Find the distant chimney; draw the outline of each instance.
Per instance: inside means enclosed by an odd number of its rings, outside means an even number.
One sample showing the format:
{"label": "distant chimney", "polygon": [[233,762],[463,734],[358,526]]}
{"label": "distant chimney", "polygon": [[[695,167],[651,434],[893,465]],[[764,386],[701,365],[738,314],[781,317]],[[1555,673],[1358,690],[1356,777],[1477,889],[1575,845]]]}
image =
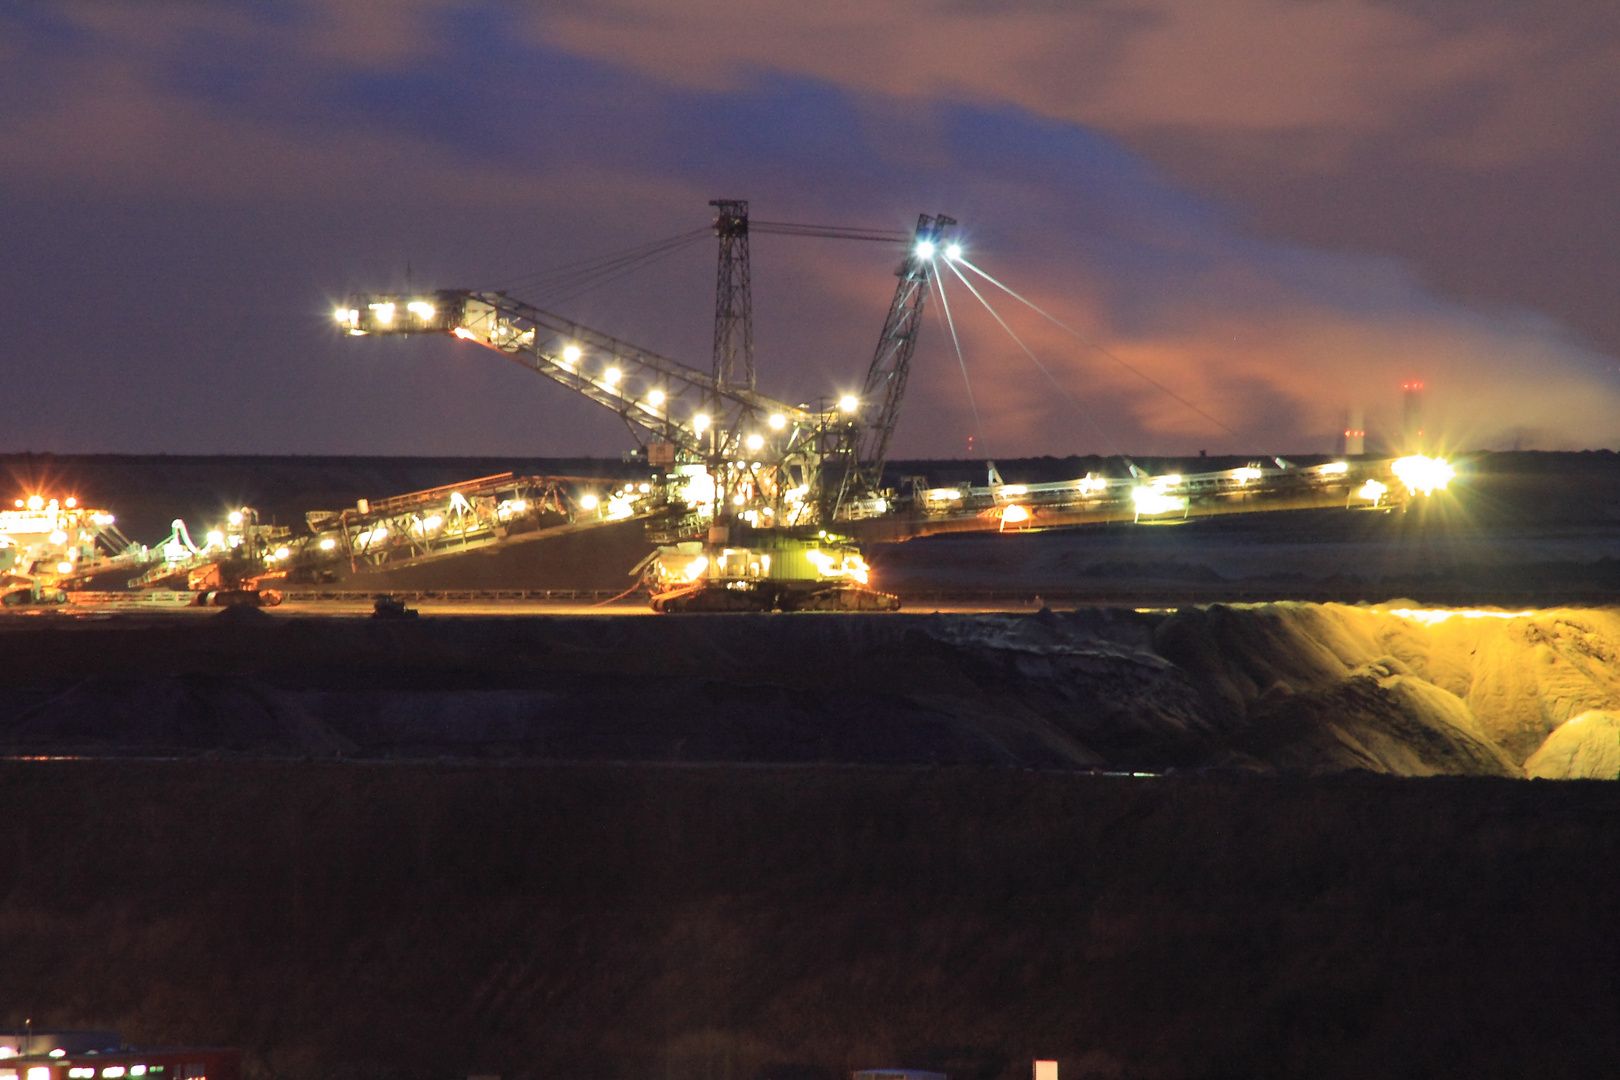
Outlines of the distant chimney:
{"label": "distant chimney", "polygon": [[1365,454],[1365,441],[1366,433],[1363,409],[1353,406],[1348,411],[1348,420],[1343,439],[1343,453],[1348,456]]}
{"label": "distant chimney", "polygon": [[1419,453],[1423,449],[1425,433],[1423,419],[1423,407],[1424,383],[1420,381],[1410,381],[1403,384],[1403,449],[1408,453]]}

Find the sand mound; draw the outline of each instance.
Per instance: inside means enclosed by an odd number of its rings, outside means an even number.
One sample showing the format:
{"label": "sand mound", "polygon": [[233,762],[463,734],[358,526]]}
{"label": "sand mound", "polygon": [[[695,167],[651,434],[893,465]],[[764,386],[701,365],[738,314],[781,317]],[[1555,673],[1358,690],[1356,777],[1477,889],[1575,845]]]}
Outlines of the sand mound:
{"label": "sand mound", "polygon": [[1531,778],[1554,779],[1620,779],[1620,715],[1593,709],[1562,724],[1549,735],[1546,741],[1525,763],[1525,771]]}
{"label": "sand mound", "polygon": [[1193,678],[1230,723],[1250,726],[1236,746],[1285,770],[1321,771],[1337,768],[1366,768],[1411,775],[1442,772],[1518,774],[1518,765],[1570,717],[1595,709],[1620,709],[1620,615],[1611,610],[1556,610],[1532,613],[1422,611],[1397,602],[1379,608],[1293,603],[1184,609],[1162,622],[1154,636],[1157,650]]}

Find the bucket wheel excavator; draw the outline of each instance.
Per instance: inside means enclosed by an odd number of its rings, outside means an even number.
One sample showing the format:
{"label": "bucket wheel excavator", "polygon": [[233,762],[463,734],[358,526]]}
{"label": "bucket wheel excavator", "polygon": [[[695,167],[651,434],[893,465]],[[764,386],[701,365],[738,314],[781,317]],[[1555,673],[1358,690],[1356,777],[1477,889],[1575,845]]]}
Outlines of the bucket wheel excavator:
{"label": "bucket wheel excavator", "polygon": [[845,522],[886,514],[894,498],[881,482],[935,272],[934,253],[947,245],[954,219],[922,214],[912,234],[755,221],[751,231],[909,244],[896,271],[899,282],[861,390],[811,404],[792,404],[755,390],[748,257],[749,219],[745,200],[718,200],[713,225],[720,247],[713,366],[708,372],[609,336],[500,292],[444,290],[429,293],[352,295],[335,313],[340,327],[352,336],[447,335],[489,348],[620,415],[640,445],[635,453],[656,475],[646,492],[632,494],[650,514],[647,534],[661,545],[636,568],[659,611],[895,610],[899,600],[876,589],[859,548],[839,530]]}

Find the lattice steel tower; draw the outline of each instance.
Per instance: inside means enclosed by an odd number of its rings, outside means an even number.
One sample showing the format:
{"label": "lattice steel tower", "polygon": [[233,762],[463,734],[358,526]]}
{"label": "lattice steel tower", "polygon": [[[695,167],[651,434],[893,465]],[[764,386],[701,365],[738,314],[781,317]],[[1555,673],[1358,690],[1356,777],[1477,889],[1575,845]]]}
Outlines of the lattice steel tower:
{"label": "lattice steel tower", "polygon": [[752,322],[748,227],[748,204],[746,200],[714,200],[709,204],[717,209],[714,226],[719,243],[713,362],[715,383],[720,387],[732,386],[754,390],[755,374]]}

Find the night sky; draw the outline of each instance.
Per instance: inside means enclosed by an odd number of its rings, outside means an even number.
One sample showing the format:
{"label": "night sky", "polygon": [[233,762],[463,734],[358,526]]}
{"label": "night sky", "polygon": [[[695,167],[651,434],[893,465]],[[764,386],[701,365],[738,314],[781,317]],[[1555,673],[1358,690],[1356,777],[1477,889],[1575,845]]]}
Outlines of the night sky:
{"label": "night sky", "polygon": [[[747,198],[757,219],[909,229],[923,211],[957,217],[970,260],[1074,327],[1077,338],[1000,295],[996,306],[1051,375],[1044,374],[953,277],[945,280],[982,426],[977,428],[948,330],[930,314],[894,450],[906,457],[982,455],[1331,452],[1353,406],[1375,436],[1397,429],[1404,380],[1427,384],[1426,419],[1452,449],[1620,447],[1620,6],[1593,2],[1196,0],[1041,3],[755,0],[572,2],[0,3],[0,452],[611,455],[634,445],[618,419],[484,349],[447,339],[352,340],[335,333],[332,305],[353,289],[438,288],[520,288],[524,275],[705,226],[711,198]],[[895,247],[761,235],[752,239],[760,389],[799,402],[859,385],[894,287]],[[564,315],[704,368],[709,364],[716,248],[702,239],[635,275],[553,305]]]}

